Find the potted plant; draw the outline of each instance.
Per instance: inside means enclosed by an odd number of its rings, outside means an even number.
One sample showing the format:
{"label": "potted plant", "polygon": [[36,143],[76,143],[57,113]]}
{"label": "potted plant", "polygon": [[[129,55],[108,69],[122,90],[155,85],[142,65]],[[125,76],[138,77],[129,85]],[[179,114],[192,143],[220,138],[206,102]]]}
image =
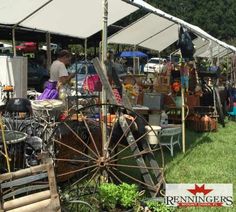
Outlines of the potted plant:
{"label": "potted plant", "polygon": [[134,207],[137,205],[138,205],[139,194],[137,186],[133,184],[130,185],[126,183],[123,183],[119,185],[119,197],[118,201],[119,205],[117,206],[119,207],[124,211],[133,211]]}
{"label": "potted plant", "polygon": [[135,211],[133,210],[136,205],[138,205],[139,194],[137,186],[133,184],[132,185],[126,184],[128,183],[123,183],[119,185],[116,185],[112,183],[104,183],[100,185],[99,189],[98,196],[100,203],[100,207],[101,211],[109,211],[107,212],[116,211],[124,212],[131,211]]}
{"label": "potted plant", "polygon": [[102,210],[103,211],[111,211],[115,208],[118,203],[119,193],[119,189],[115,184],[111,183],[102,183],[99,188],[99,195],[100,207]]}

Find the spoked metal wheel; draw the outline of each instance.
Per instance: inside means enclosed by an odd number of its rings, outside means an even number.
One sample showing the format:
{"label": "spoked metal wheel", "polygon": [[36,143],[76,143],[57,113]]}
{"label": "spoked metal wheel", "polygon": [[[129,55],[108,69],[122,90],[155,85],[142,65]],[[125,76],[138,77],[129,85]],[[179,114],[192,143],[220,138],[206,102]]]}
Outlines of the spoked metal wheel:
{"label": "spoked metal wheel", "polygon": [[136,113],[121,106],[108,104],[99,105],[97,104],[85,107],[71,114],[66,121],[62,122],[55,130],[49,143],[54,145],[54,157],[57,180],[61,186],[62,191],[66,198],[71,200],[73,196],[81,200],[81,197],[87,194],[96,193],[98,187],[101,180],[116,183],[120,183],[124,182],[137,184],[141,190],[146,190],[152,196],[157,196],[163,183],[163,156],[159,143],[151,147],[147,140],[147,135],[155,133],[149,124],[150,130],[146,131],[144,126],[149,125],[145,119]]}

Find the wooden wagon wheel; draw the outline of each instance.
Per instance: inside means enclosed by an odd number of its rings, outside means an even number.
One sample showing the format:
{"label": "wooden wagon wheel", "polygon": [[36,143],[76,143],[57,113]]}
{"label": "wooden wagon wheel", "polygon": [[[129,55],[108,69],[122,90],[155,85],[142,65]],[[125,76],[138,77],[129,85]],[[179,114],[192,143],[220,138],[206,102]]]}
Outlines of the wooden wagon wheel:
{"label": "wooden wagon wheel", "polygon": [[[73,113],[63,122],[56,128],[49,142],[55,147],[55,154],[53,158],[55,162],[55,167],[57,179],[64,194],[68,197],[73,189],[77,189],[76,195],[78,199],[83,195],[96,192],[96,189],[101,179],[109,182],[120,183],[125,182],[137,184],[141,190],[147,190],[153,196],[157,196],[163,184],[163,154],[159,142],[151,148],[146,138],[149,133],[155,133],[152,128],[142,116],[121,106],[108,104],[104,105],[100,105],[96,104],[85,107]],[[106,141],[104,147],[102,140],[102,124],[106,125]],[[150,131],[145,131],[145,125],[149,125]],[[106,116],[102,115],[105,107],[107,114]]]}

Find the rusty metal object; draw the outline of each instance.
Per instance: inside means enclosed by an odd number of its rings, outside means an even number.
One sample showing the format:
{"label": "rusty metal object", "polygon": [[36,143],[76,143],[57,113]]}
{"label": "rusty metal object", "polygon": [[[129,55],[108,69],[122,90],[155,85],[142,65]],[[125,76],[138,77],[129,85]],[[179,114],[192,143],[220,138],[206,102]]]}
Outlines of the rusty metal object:
{"label": "rusty metal object", "polygon": [[[70,187],[80,186],[80,192],[86,191],[92,186],[95,192],[97,185],[104,174],[107,176],[107,181],[117,183],[126,182],[138,184],[141,190],[145,189],[153,196],[157,195],[164,184],[163,163],[163,154],[159,142],[155,147],[151,148],[145,136],[150,132],[146,132],[144,128],[148,123],[140,116],[134,112],[127,109],[121,106],[106,104],[108,114],[106,118],[102,114],[102,105],[93,105],[83,108],[78,111],[79,117],[85,118],[77,120],[74,118],[77,114],[73,114],[58,126],[49,142],[55,143],[55,155],[54,157],[57,180]],[[101,127],[104,122],[107,127],[107,139],[106,146],[102,146],[102,134]],[[123,122],[127,123],[123,129],[121,126]],[[158,156],[158,162],[156,159]]]}

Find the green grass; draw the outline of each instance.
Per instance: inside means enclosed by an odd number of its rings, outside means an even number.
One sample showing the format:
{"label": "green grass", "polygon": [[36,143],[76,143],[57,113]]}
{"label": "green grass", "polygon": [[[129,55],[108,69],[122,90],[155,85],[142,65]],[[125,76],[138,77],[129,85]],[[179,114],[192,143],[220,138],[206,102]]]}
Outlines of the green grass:
{"label": "green grass", "polygon": [[[184,155],[176,145],[173,158],[168,150],[164,150],[166,170],[165,175],[167,183],[233,183],[234,204],[236,201],[236,122],[228,121],[225,128],[219,126],[217,132],[205,133],[198,133],[186,130],[186,152]],[[235,205],[233,208],[190,208],[180,209],[177,211],[236,211]]]}

